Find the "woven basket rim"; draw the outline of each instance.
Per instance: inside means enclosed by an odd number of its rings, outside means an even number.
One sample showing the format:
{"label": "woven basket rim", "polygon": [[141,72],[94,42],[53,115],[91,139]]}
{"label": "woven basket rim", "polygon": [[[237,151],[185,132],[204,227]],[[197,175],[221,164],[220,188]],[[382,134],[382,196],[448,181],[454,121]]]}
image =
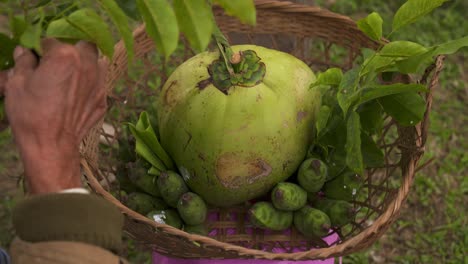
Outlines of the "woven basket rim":
{"label": "woven basket rim", "polygon": [[[184,239],[197,242],[230,251],[235,251],[240,257],[271,259],[289,259],[293,260],[310,259],[323,259],[343,255],[343,252],[349,253],[367,248],[380,237],[396,218],[408,194],[414,179],[417,164],[424,150],[424,144],[426,139],[428,124],[428,116],[432,103],[432,89],[430,89],[427,98],[426,114],[423,121],[413,128],[416,136],[415,141],[417,149],[406,166],[402,168],[403,181],[394,198],[383,213],[376,218],[373,224],[354,236],[341,243],[325,248],[317,248],[302,252],[290,253],[275,253],[254,249],[247,248],[219,241],[214,238],[187,233],[183,231],[164,224],[159,224],[128,208],[104,189],[95,177],[97,170],[91,166],[86,157],[82,159],[81,164],[88,182],[94,191],[117,206],[124,214],[136,221],[142,222]],[[357,34],[363,34],[358,30],[355,22],[350,18],[318,7],[308,6],[283,1],[265,0],[255,0],[256,10],[263,9],[274,10],[275,12],[296,13],[305,13],[329,19],[333,19],[349,25],[356,29]],[[118,66],[122,64],[127,64],[126,54],[123,42],[121,41],[115,46],[116,51],[109,71],[114,73],[107,83],[112,90],[115,83],[124,73]],[[437,85],[438,75],[442,67],[443,57],[438,57],[436,63],[437,68],[428,85],[432,88]],[[140,25],[133,33],[133,38],[138,39],[145,35],[145,25]]]}

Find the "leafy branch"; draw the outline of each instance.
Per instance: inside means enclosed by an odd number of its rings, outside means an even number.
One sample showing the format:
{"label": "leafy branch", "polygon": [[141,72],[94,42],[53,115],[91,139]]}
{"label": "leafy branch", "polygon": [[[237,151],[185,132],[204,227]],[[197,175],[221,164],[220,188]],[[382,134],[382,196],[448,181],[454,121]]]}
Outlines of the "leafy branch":
{"label": "leafy branch", "polygon": [[[134,42],[132,34],[131,22],[136,20],[145,22],[148,35],[154,40],[158,52],[164,55],[167,60],[177,47],[180,33],[184,34],[192,47],[198,52],[204,51],[208,45],[214,30],[214,24],[211,1],[203,0],[133,0],[64,1],[54,0],[27,1],[1,0],[0,5],[0,10],[5,10],[9,17],[9,26],[10,34],[0,33],[0,38],[5,48],[0,53],[0,70],[6,69],[13,66],[12,47],[20,45],[34,50],[37,54],[41,55],[40,39],[46,37],[53,37],[72,43],[83,40],[95,43],[105,56],[112,58],[116,41],[113,32],[118,32],[117,39],[123,39],[128,57],[130,62],[134,56]],[[255,24],[256,13],[253,0],[212,0],[224,8],[227,13],[237,17],[244,23]]]}
{"label": "leafy branch", "polygon": [[385,43],[384,39],[389,39],[396,32],[417,21],[422,17],[443,4],[446,0],[408,0],[394,15],[391,32],[383,38],[383,20],[379,14],[375,12],[356,22],[358,28],[370,38],[381,44],[376,51],[363,50],[362,53],[366,55],[362,64],[355,67],[344,73],[339,68],[332,68],[318,75],[316,82],[312,85],[312,89],[321,89],[324,93],[322,98],[323,104],[319,112],[316,124],[315,146],[311,147],[311,155],[320,155],[340,170],[347,168],[357,173],[362,174],[365,168],[378,167],[384,164],[382,150],[378,148],[374,138],[380,137],[383,124],[383,115],[386,113],[402,126],[413,126],[422,121],[426,107],[426,102],[420,94],[426,92],[426,87],[420,84],[393,83],[389,84],[378,80],[388,77],[392,80],[396,76],[403,74],[421,74],[434,60],[434,56],[452,54],[462,47],[468,46],[468,36],[431,47],[426,47],[414,42],[397,40]]}

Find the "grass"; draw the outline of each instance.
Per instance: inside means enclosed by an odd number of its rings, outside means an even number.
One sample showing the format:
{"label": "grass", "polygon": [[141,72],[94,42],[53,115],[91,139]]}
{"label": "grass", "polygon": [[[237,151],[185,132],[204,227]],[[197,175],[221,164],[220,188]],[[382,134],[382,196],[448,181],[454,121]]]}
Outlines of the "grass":
{"label": "grass", "polygon": [[[467,109],[466,104],[468,97],[468,49],[464,48],[456,55],[449,57],[440,80],[440,86],[435,94],[433,111],[431,115],[431,127],[424,160],[435,158],[434,162],[418,173],[408,199],[397,220],[378,242],[365,251],[353,254],[343,258],[345,263],[468,263],[468,259],[465,255],[468,247],[468,219],[466,215],[466,204],[468,204],[468,156],[466,152],[468,145]],[[468,33],[468,24],[465,19],[468,8],[468,2],[463,0],[448,2],[440,9],[421,21],[394,35],[392,39],[402,39],[416,41],[428,46],[460,37]],[[0,133],[0,148],[7,151],[0,151],[0,247],[7,247],[13,236],[10,219],[11,209],[16,199],[14,191],[17,178],[21,175],[21,167],[18,161],[18,155],[14,150],[11,135],[8,131]],[[353,17],[358,19],[373,11],[380,12],[385,22],[385,32],[389,32],[392,15],[404,1],[348,0],[317,0],[316,4]],[[132,241],[128,240],[127,256],[135,263],[149,262],[149,252],[140,253]]]}

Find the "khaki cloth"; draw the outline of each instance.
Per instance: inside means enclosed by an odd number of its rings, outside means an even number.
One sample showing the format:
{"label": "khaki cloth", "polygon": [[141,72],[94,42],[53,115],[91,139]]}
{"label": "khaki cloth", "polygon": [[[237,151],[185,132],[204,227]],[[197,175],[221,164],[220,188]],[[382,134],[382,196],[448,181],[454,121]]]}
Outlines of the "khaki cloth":
{"label": "khaki cloth", "polygon": [[16,238],[11,245],[10,249],[12,264],[37,264],[41,263],[54,264],[128,264],[128,262],[111,252],[100,247],[79,242],[59,241],[38,242],[34,243],[27,242],[20,239]]}

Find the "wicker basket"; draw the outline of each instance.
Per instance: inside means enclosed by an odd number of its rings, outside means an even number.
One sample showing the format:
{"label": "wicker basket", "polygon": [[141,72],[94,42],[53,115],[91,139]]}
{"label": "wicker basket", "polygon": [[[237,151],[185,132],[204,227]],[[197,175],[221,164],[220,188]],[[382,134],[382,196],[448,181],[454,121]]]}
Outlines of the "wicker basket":
{"label": "wicker basket", "polygon": [[[193,55],[187,44],[178,51],[169,64],[162,67],[156,62],[159,58],[154,52],[154,45],[145,32],[143,27],[139,27],[134,33],[138,63],[130,67],[143,69],[144,73],[136,77],[127,73],[127,60],[123,44],[119,43],[108,75],[107,86],[109,91],[110,113],[105,119],[106,125],[102,130],[102,123],[93,130],[82,144],[82,167],[90,187],[97,193],[116,205],[126,217],[125,230],[139,242],[162,254],[182,258],[245,258],[301,260],[326,258],[346,255],[366,248],[376,241],[396,219],[412,184],[419,160],[423,153],[428,129],[428,118],[432,100],[432,90],[437,84],[444,58],[438,58],[419,82],[427,85],[430,91],[427,95],[427,110],[423,122],[413,127],[400,127],[390,118],[386,118],[383,136],[378,142],[385,154],[385,167],[366,171],[364,188],[366,196],[353,202],[362,211],[348,228],[333,231],[342,239],[329,246],[319,241],[307,241],[293,228],[290,233],[265,232],[254,228],[252,232],[245,232],[251,227],[244,220],[246,208],[242,207],[223,209],[211,209],[218,216],[208,224],[217,233],[211,237],[193,235],[166,225],[159,224],[129,209],[110,194],[110,177],[116,170],[116,143],[121,131],[122,123],[146,107],[135,93],[142,93],[147,98],[156,94],[158,88],[166,79],[172,68]],[[365,47],[375,49],[378,45],[361,33],[350,18],[318,8],[281,1],[257,0],[257,27],[241,25],[237,19],[224,15],[222,10],[214,9],[217,22],[232,44],[251,43],[282,50],[291,53],[306,62],[315,70],[321,70],[334,65],[348,70],[360,54],[359,49]],[[282,248],[282,253],[274,253],[273,249]],[[409,77],[404,75],[403,80],[409,81]]]}

